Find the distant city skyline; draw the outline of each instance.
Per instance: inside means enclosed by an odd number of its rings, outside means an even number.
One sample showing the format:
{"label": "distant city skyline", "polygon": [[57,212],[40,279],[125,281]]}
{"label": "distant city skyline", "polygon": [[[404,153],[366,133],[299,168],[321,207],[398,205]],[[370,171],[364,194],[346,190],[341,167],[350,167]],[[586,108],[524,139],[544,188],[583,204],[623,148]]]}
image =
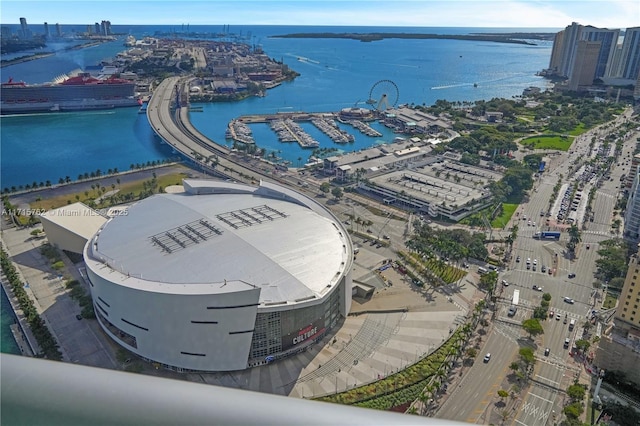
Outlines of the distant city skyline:
{"label": "distant city skyline", "polygon": [[401,0],[397,1],[365,0],[329,0],[325,1],[307,0],[234,0],[193,0],[181,1],[171,0],[47,1],[3,0],[0,7],[2,24],[19,24],[21,16],[30,24],[54,23],[84,25],[109,19],[113,25],[217,25],[221,24],[240,25],[303,25],[370,26],[537,28],[563,28],[573,22],[603,28],[624,28],[638,26],[640,22],[640,8],[637,0],[438,0]]}

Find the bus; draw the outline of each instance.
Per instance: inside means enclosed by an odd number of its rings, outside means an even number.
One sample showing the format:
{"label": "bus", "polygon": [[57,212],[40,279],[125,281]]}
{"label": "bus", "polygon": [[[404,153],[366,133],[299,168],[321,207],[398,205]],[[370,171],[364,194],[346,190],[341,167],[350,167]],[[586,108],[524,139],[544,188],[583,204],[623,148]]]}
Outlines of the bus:
{"label": "bus", "polygon": [[513,296],[512,299],[512,303],[510,307],[508,312],[508,316],[512,317],[516,314],[519,301],[519,290],[514,290]]}

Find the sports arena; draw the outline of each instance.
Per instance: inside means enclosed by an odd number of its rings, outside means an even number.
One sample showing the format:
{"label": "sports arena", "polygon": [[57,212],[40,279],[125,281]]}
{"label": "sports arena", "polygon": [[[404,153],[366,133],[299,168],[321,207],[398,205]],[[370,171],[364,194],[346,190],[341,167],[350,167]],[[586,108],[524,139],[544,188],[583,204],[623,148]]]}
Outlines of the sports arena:
{"label": "sports arena", "polygon": [[333,214],[311,198],[283,186],[262,181],[258,187],[235,183],[203,180],[183,180],[184,192],[156,195],[136,203],[120,214],[109,219],[86,244],[83,252],[97,318],[102,328],[118,344],[149,361],[177,371],[223,371],[240,370],[270,362],[301,351],[328,333],[349,310],[351,305],[353,248],[347,231]]}

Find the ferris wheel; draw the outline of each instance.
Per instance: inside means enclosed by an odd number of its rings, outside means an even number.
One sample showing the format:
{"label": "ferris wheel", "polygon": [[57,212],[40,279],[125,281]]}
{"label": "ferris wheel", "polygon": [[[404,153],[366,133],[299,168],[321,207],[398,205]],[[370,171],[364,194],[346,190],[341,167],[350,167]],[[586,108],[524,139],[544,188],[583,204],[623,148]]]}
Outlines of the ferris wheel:
{"label": "ferris wheel", "polygon": [[376,111],[383,111],[389,108],[395,107],[398,101],[399,95],[399,90],[397,86],[393,81],[386,79],[377,82],[372,86],[369,93],[369,97],[366,103],[375,107]]}

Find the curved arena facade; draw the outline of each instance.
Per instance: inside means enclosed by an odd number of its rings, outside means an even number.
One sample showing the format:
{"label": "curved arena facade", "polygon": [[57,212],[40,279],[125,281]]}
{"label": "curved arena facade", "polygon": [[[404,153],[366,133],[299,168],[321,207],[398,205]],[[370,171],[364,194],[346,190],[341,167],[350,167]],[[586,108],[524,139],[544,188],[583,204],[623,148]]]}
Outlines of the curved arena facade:
{"label": "curved arena facade", "polygon": [[283,186],[262,182],[259,187],[219,181],[185,180],[183,193],[156,195],[134,204],[122,215],[110,218],[86,244],[84,254],[96,315],[103,330],[117,343],[147,360],[178,371],[233,371],[263,364],[301,351],[331,330],[350,310],[352,291],[351,273],[353,258],[353,247],[347,231],[333,214],[310,198]]}

